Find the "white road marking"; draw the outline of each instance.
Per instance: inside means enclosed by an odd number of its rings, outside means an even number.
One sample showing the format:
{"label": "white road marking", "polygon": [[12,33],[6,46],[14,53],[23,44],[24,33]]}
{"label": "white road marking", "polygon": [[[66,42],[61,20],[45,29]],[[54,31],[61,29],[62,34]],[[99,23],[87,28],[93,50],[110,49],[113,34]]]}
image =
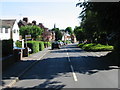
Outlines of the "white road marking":
{"label": "white road marking", "polygon": [[[77,77],[74,71],[74,69],[72,65],[70,65],[70,69],[71,68],[74,80],[74,81],[78,81]],[[67,53],[69,63],[70,62],[71,62],[68,52]],[[66,50],[67,52],[67,49]]]}
{"label": "white road marking", "polygon": [[73,77],[75,81],[78,81],[77,77],[75,73],[72,65],[70,65],[72,71]]}

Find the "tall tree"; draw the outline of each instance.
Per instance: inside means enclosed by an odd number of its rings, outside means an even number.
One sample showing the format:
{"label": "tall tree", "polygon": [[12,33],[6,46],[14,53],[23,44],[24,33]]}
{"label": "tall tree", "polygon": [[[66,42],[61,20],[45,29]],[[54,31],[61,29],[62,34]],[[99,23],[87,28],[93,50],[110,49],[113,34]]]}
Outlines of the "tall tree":
{"label": "tall tree", "polygon": [[74,32],[76,36],[77,41],[84,41],[85,39],[85,34],[84,30],[80,27],[75,26],[77,27],[74,28]]}
{"label": "tall tree", "polygon": [[56,41],[61,40],[62,40],[62,36],[63,36],[60,30],[58,29],[60,28],[54,28],[51,30],[55,32],[55,39]]}
{"label": "tall tree", "polygon": [[[101,33],[106,32],[107,34],[107,36],[113,37],[115,37],[113,41],[113,42],[115,45],[116,50],[120,50],[120,40],[117,38],[120,38],[120,29],[119,25],[120,21],[120,12],[119,14],[120,8],[120,2],[84,2],[82,3],[78,3],[77,5],[81,7],[83,7],[83,12],[82,10],[81,16],[82,20],[85,20],[87,14],[86,12],[90,10],[91,12],[96,13],[96,18],[95,20],[93,19],[91,20],[95,21],[96,20],[97,22],[96,21],[97,25],[97,30],[94,31],[100,30],[99,31],[99,32],[103,32]],[[102,34],[101,37],[103,36]],[[113,35],[114,33],[114,36]]]}
{"label": "tall tree", "polygon": [[67,27],[65,30],[66,33],[67,31],[70,35],[73,34],[72,28],[71,27]]}

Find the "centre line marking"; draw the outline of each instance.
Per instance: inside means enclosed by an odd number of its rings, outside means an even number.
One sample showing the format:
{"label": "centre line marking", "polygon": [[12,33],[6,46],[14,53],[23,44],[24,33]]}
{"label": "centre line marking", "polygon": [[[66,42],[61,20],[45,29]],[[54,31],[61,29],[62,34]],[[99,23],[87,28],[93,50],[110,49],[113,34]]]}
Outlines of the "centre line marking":
{"label": "centre line marking", "polygon": [[77,77],[75,73],[72,65],[70,65],[73,75],[74,80],[77,81],[78,81]]}
{"label": "centre line marking", "polygon": [[[71,68],[74,80],[74,81],[78,81],[77,77],[75,73],[72,65],[70,65],[70,69]],[[68,52],[67,53],[69,63],[70,62],[71,62]],[[66,49],[66,51],[67,51],[67,50]]]}

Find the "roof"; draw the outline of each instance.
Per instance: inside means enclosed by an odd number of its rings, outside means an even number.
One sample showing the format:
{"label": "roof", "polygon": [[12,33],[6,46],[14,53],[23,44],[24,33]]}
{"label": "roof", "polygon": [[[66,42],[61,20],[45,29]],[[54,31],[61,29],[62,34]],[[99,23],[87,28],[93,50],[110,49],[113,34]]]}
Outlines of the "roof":
{"label": "roof", "polygon": [[15,23],[16,19],[3,19],[5,20],[0,19],[0,27],[9,28],[9,27],[13,27],[14,23]]}

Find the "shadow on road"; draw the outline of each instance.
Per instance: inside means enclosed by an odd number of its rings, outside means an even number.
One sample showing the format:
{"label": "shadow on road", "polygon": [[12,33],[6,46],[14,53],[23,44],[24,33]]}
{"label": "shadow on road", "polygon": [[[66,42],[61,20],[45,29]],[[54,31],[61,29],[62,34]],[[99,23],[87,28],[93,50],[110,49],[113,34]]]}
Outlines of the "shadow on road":
{"label": "shadow on road", "polygon": [[[65,87],[66,85],[65,86],[62,82],[54,81],[56,80],[52,81],[52,80],[61,76],[66,77],[67,77],[67,73],[70,73],[71,71],[70,66],[69,68],[70,64],[68,61],[68,58],[66,57],[55,57],[51,58],[46,58],[42,60],[38,61],[40,62],[38,63],[34,66],[35,67],[30,69],[32,70],[27,72],[30,72],[24,75],[24,76],[19,79],[24,80],[28,80],[35,79],[44,80],[44,82],[38,85],[31,88],[31,89],[38,88],[43,88],[41,89],[47,88],[52,89],[50,88],[55,89],[61,89]],[[110,62],[105,56],[100,57],[86,56],[80,56],[78,57],[70,57],[72,65],[73,65],[75,73],[76,72],[82,74],[92,75],[99,72],[99,71],[106,70],[118,69],[119,68],[111,67],[109,66],[117,66],[117,63],[113,61]],[[54,52],[61,53],[66,52],[63,50],[59,51],[58,49],[57,51],[53,51],[50,53],[56,53]],[[26,89],[30,89],[28,88],[24,88],[20,87],[22,88],[13,87],[12,89],[18,89],[16,90]],[[33,64],[34,60],[30,61],[30,60],[26,61],[22,61],[25,63],[32,62]],[[73,50],[73,52],[78,52],[82,53],[82,50]],[[71,50],[70,52],[72,52]]]}

